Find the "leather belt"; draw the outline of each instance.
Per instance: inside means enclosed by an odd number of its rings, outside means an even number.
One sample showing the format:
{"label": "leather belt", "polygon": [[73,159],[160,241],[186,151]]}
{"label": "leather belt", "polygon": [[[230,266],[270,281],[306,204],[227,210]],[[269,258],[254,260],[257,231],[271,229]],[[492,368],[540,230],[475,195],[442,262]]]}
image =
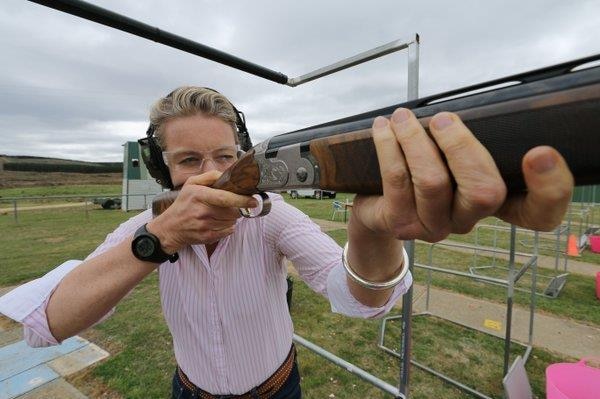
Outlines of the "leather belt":
{"label": "leather belt", "polygon": [[178,365],[177,370],[179,378],[185,387],[198,395],[199,399],[217,399],[221,398],[242,399],[269,399],[280,390],[290,375],[294,364],[296,352],[293,344],[292,347],[286,359],[278,369],[266,380],[262,384],[248,392],[240,395],[214,395],[199,388],[191,382]]}

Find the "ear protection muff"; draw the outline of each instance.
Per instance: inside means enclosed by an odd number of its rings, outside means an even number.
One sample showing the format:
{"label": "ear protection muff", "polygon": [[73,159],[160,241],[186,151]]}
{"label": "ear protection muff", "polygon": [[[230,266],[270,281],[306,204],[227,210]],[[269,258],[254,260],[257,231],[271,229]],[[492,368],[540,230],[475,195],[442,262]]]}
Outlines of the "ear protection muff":
{"label": "ear protection muff", "polygon": [[[164,188],[173,189],[173,183],[171,179],[168,167],[164,162],[162,155],[162,149],[154,136],[156,125],[150,124],[146,132],[146,137],[139,139],[138,142],[140,146],[142,158],[151,176]],[[241,154],[239,152],[238,157],[245,152],[252,148],[252,144],[245,122],[245,115],[230,103],[236,115],[236,124],[238,140],[241,150]],[[172,97],[174,90],[165,97],[167,98]],[[216,90],[206,87],[204,88],[218,93]]]}

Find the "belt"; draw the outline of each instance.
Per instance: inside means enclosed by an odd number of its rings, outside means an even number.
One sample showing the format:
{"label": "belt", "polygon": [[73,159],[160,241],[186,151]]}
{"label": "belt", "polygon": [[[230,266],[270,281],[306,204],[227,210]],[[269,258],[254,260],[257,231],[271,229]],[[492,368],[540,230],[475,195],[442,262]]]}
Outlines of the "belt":
{"label": "belt", "polygon": [[199,388],[191,382],[178,365],[177,369],[178,375],[181,381],[186,388],[197,394],[200,399],[217,399],[221,398],[242,399],[269,399],[280,390],[290,375],[294,364],[296,351],[292,343],[292,347],[286,359],[278,369],[266,380],[260,385],[248,392],[240,395],[222,396],[224,395],[214,395]]}

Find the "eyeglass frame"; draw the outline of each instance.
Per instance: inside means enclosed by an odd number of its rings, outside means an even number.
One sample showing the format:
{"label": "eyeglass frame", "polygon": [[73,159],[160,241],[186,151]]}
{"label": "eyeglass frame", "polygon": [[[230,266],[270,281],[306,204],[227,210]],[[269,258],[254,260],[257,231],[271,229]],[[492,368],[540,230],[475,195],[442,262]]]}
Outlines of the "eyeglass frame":
{"label": "eyeglass frame", "polygon": [[[173,167],[176,170],[179,166],[176,164],[171,166],[168,158],[169,154],[182,153],[192,153],[197,154],[202,156],[200,164],[196,171],[189,173],[193,173],[202,169],[204,162],[208,160],[212,161],[215,165],[219,165],[219,164],[212,155],[215,151],[234,148],[235,150],[235,159],[228,166],[232,164],[239,159],[240,156],[243,152],[239,144],[235,144],[237,145],[224,146],[210,150],[201,151],[195,150],[161,151],[162,158],[166,166],[169,168]],[[205,156],[208,154],[209,156]]]}

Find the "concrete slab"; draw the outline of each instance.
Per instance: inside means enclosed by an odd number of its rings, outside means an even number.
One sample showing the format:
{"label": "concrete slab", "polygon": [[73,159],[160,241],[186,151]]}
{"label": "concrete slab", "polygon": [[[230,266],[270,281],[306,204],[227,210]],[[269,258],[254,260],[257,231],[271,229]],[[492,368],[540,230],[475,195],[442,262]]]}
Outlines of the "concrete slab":
{"label": "concrete slab", "polygon": [[23,339],[23,330],[20,326],[9,330],[0,331],[0,348],[19,341]]}
{"label": "concrete slab", "polygon": [[58,374],[48,367],[44,365],[39,365],[4,380],[0,381],[0,399],[11,399],[28,392],[37,387],[39,387],[55,379],[59,378]]}
{"label": "concrete slab", "polygon": [[70,384],[63,379],[59,378],[54,380],[19,397],[18,399],[87,399],[87,397]]}
{"label": "concrete slab", "polygon": [[1,314],[0,315],[0,332],[10,330],[20,326],[20,324],[5,316]]}
{"label": "concrete slab", "polygon": [[85,368],[109,356],[109,353],[100,348],[96,344],[91,344],[49,362],[47,365],[62,376],[66,376],[72,374]]}
{"label": "concrete slab", "polygon": [[83,347],[89,342],[79,337],[73,337],[64,341],[61,345],[42,348],[32,348],[22,341],[0,348],[0,382],[31,368],[42,364],[72,352]]}

